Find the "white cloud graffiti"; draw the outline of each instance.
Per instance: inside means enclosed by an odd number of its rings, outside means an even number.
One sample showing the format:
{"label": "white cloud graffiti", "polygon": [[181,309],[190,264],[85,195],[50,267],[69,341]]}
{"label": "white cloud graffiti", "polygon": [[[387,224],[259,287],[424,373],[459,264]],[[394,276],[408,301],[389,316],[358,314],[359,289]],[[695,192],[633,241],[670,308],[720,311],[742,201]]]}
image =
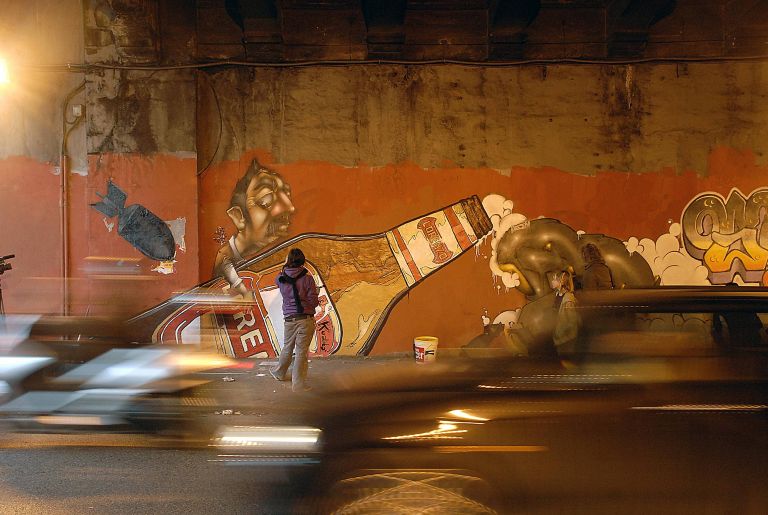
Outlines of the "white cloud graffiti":
{"label": "white cloud graffiti", "polygon": [[685,250],[680,241],[681,227],[680,223],[671,223],[667,233],[662,235],[655,241],[649,238],[639,239],[631,236],[624,244],[630,253],[639,253],[648,263],[654,275],[661,278],[661,285],[709,285],[708,276],[708,271],[700,262],[689,255]]}
{"label": "white cloud graffiti", "polygon": [[[690,256],[681,243],[681,224],[671,223],[667,232],[656,239],[631,237],[624,243],[630,253],[639,253],[648,263],[652,270],[653,274],[661,278],[661,285],[709,285],[708,272],[701,262]],[[519,274],[502,271],[497,262],[497,244],[506,232],[528,227],[529,221],[525,215],[513,211],[514,202],[496,193],[484,197],[482,203],[493,224],[491,247],[492,252],[489,265],[494,278],[498,277],[506,288],[514,288],[520,284]],[[583,235],[585,231],[579,230],[578,235]]]}
{"label": "white cloud graffiti", "polygon": [[508,232],[529,226],[527,216],[513,212],[514,202],[509,200],[498,194],[492,194],[485,197],[482,202],[484,208],[491,220],[493,227],[491,245],[492,254],[489,262],[489,266],[494,278],[499,277],[506,288],[514,288],[520,284],[520,279],[517,273],[506,272],[500,269],[498,265],[496,251],[498,243],[503,235]]}

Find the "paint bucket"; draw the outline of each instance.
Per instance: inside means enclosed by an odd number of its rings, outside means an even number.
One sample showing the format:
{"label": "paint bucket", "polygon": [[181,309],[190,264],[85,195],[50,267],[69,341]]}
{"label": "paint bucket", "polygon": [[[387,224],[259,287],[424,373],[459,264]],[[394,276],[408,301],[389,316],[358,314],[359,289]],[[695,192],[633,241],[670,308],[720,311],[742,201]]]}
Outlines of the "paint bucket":
{"label": "paint bucket", "polygon": [[432,362],[436,359],[436,355],[438,344],[438,338],[430,336],[422,336],[414,339],[413,348],[415,361],[420,364]]}

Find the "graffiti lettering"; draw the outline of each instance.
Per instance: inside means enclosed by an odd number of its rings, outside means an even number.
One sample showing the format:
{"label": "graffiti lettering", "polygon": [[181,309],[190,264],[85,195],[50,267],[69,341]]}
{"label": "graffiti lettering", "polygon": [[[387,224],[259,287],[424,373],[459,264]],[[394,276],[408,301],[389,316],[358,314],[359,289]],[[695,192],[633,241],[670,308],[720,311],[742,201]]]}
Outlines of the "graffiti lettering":
{"label": "graffiti lettering", "polygon": [[239,331],[243,329],[246,325],[249,327],[253,326],[256,320],[252,312],[238,312],[233,315],[233,318],[238,321],[237,330]]}
{"label": "graffiti lettering", "polygon": [[328,340],[328,335],[332,330],[329,320],[326,320],[318,324],[317,333],[320,337],[320,349],[325,352],[327,352],[329,347]]}
{"label": "graffiti lettering", "polygon": [[264,344],[264,340],[260,330],[258,328],[253,331],[249,332],[245,334],[240,337],[242,347],[244,353],[247,353],[249,350],[256,349]]}
{"label": "graffiti lettering", "polygon": [[723,284],[733,281],[738,274],[745,283],[759,283],[766,285],[766,267],[768,263],[768,232],[762,230],[768,211],[768,189],[755,190],[747,199],[738,189],[733,189],[727,199],[716,193],[708,193],[700,195],[692,200],[684,211],[682,219],[683,237],[686,250],[693,257],[701,261],[709,272],[709,281],[713,284]]}

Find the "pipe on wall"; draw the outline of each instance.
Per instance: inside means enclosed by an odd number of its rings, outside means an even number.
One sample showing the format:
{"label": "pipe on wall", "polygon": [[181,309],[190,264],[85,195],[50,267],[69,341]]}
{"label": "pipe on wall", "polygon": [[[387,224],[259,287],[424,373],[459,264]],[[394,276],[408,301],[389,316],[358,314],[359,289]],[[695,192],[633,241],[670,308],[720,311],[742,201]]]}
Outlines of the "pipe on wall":
{"label": "pipe on wall", "polygon": [[83,119],[85,114],[81,111],[72,121],[68,121],[68,111],[71,100],[85,88],[86,82],[84,79],[79,85],[68,93],[62,104],[62,141],[60,155],[60,170],[61,176],[60,187],[61,232],[62,248],[62,260],[61,264],[62,274],[62,314],[66,317],[69,313],[69,219],[69,191],[68,176],[69,172],[68,155],[68,139],[71,132]]}

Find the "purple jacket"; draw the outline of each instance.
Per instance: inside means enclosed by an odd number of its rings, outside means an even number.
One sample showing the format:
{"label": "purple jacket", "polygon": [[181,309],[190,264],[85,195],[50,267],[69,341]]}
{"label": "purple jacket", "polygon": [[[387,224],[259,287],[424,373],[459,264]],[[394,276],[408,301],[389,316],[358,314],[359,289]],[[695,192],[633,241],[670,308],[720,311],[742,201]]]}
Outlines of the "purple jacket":
{"label": "purple jacket", "polygon": [[[296,286],[298,294],[303,310],[299,311],[297,304],[295,300],[293,286],[288,282],[280,282],[281,273],[276,280],[276,284],[278,287],[282,296],[282,306],[283,316],[294,315],[302,312],[306,314],[314,315],[316,307],[319,305],[317,288],[313,277],[308,273],[301,277],[296,282]],[[294,279],[306,268],[302,267],[296,268],[285,268],[282,272]]]}

